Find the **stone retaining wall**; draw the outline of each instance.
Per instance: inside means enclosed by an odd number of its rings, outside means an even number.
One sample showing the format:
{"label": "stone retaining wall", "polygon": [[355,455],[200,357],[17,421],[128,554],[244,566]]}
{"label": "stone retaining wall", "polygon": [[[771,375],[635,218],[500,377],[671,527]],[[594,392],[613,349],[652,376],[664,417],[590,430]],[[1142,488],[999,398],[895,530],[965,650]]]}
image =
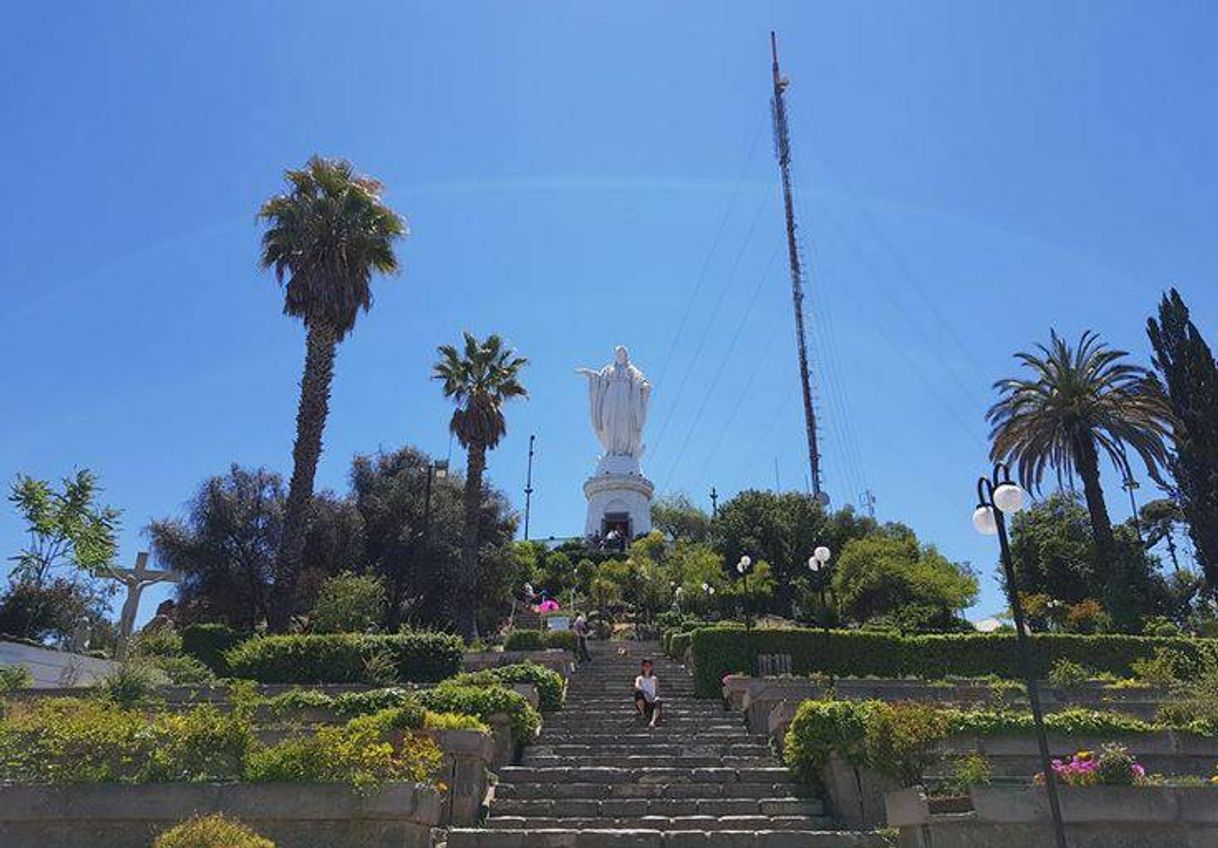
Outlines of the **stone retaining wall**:
{"label": "stone retaining wall", "polygon": [[[1071,848],[1197,848],[1218,844],[1218,787],[1147,786],[1143,787],[1095,786],[1091,787],[1060,787],[1059,792],[1067,839]],[[919,788],[889,794],[886,799],[889,824],[899,829],[900,848],[1020,848],[1053,844],[1046,796],[1042,787],[972,787],[972,813],[931,814],[926,796]]]}
{"label": "stone retaining wall", "polygon": [[98,784],[57,787],[0,787],[0,844],[7,848],[58,848],[62,846],[88,846],[92,848],[147,848],[158,833],[195,814],[222,812],[240,819],[283,848],[428,848],[432,829],[441,823],[442,798],[435,789],[407,784],[390,784],[362,796],[346,786],[294,784]]}
{"label": "stone retaining wall", "polygon": [[70,686],[84,686],[89,685],[113,672],[119,666],[110,660],[16,642],[0,640],[0,666],[23,666],[31,673],[34,687],[40,689]]}

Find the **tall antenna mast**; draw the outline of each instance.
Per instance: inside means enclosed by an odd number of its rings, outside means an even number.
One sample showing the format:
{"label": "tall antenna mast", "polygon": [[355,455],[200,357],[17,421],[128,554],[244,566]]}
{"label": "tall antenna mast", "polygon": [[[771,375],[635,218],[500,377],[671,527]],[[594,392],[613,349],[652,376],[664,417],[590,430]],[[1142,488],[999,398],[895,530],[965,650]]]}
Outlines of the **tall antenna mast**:
{"label": "tall antenna mast", "polygon": [[775,150],[779,165],[783,190],[787,240],[797,340],[798,355],[805,419],[812,494],[820,502],[827,503],[828,499],[822,490],[815,412],[811,388],[803,310],[803,272],[796,230],[790,162],[790,143],[784,91],[790,82],[780,74],[775,32],[771,31],[773,85],[772,113],[773,117]]}
{"label": "tall antenna mast", "polygon": [[534,453],[534,447],[535,435],[530,435],[529,442],[526,484],[524,491],[526,496],[525,512],[524,519],[524,540],[529,541],[531,502],[531,496],[534,490],[532,486],[532,469]]}

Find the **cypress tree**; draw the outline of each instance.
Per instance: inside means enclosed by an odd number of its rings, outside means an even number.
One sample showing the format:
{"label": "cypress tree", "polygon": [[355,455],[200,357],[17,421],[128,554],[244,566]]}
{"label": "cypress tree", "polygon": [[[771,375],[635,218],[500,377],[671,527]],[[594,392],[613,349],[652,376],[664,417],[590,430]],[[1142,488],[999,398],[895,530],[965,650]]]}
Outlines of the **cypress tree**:
{"label": "cypress tree", "polygon": [[1169,465],[1175,480],[1175,496],[1184,514],[1210,593],[1218,592],[1218,370],[1211,350],[1190,318],[1188,309],[1174,287],[1160,302],[1158,320],[1148,319],[1148,334],[1155,352],[1154,363],[1162,379],[1176,420],[1174,426],[1174,450]]}

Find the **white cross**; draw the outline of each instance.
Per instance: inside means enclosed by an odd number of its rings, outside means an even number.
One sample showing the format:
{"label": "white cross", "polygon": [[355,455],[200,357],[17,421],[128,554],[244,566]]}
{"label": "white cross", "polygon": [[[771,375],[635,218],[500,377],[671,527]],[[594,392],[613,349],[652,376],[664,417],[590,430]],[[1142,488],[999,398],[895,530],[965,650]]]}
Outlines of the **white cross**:
{"label": "white cross", "polygon": [[139,551],[134,568],[128,569],[108,569],[107,577],[120,583],[126,587],[127,595],[121,612],[117,637],[116,658],[120,660],[125,658],[128,642],[133,630],[142,591],[149,586],[162,582],[178,582],[182,579],[179,572],[150,570],[147,566],[149,553]]}

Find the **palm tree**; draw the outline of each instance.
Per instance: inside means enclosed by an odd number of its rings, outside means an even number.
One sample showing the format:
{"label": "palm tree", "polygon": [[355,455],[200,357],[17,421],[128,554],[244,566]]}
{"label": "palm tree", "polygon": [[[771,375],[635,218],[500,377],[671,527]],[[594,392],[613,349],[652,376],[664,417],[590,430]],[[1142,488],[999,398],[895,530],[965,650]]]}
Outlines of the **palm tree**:
{"label": "palm tree", "polygon": [[[481,342],[465,331],[463,352],[452,345],[442,345],[438,349],[441,359],[434,365],[433,378],[443,381],[442,392],[457,405],[450,422],[450,430],[467,451],[467,465],[464,494],[464,528],[461,551],[460,597],[471,599],[476,596],[478,569],[478,537],[483,474],[486,464],[486,451],[495,448],[507,431],[502,409],[504,402],[514,397],[528,395],[517,377],[528,360],[505,348],[501,338],[493,333]],[[455,622],[459,633],[468,643],[477,637],[475,604],[469,602],[456,605]]]}
{"label": "palm tree", "polygon": [[1099,460],[1102,451],[1126,479],[1131,475],[1127,447],[1135,451],[1155,481],[1167,457],[1164,438],[1170,433],[1172,413],[1156,379],[1147,369],[1123,361],[1127,352],[1110,349],[1088,330],[1075,348],[1052,331],[1049,346],[1037,345],[1039,353],[1020,352],[1014,356],[1033,372],[1032,378],[1008,378],[994,384],[1002,397],[987,413],[992,439],[991,459],[1015,465],[1021,485],[1032,491],[1038,490],[1049,465],[1055,469],[1059,481],[1076,472],[1082,480],[1100,572],[1107,575],[1109,613],[1123,628],[1136,625],[1137,603],[1128,592],[1100,482]]}
{"label": "palm tree", "polygon": [[290,621],[307,529],[307,520],[327,414],[337,344],[353,329],[358,313],[371,305],[370,279],[374,271],[385,275],[399,270],[393,242],[407,233],[405,221],[381,200],[382,185],[372,178],[355,174],[349,161],[313,156],[304,168],[285,171],[289,191],[264,201],[257,216],[268,225],[262,237],[261,267],[272,270],[285,292],[284,313],[300,319],[306,327],[306,357],[297,416],[292,472],[267,621],[273,631],[285,631]]}

